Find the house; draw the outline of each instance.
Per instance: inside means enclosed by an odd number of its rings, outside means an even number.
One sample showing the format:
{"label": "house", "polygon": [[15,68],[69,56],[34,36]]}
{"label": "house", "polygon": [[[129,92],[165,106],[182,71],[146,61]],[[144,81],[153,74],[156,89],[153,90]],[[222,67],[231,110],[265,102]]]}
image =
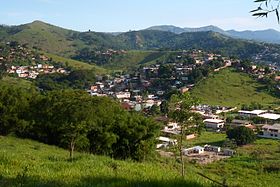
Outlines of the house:
{"label": "house", "polygon": [[169,122],[164,129],[167,130],[174,130],[179,128],[178,123],[173,122]]}
{"label": "house", "polygon": [[130,98],[131,95],[130,92],[120,92],[116,93],[116,98],[119,99],[126,99]]}
{"label": "house", "polygon": [[204,148],[204,150],[210,152],[214,152],[218,153],[221,152],[221,147],[208,145],[205,145]]}
{"label": "house", "polygon": [[185,149],[182,150],[183,154],[183,155],[196,154],[200,154],[204,153],[204,147],[198,146],[196,146],[191,148]]}
{"label": "house", "polygon": [[171,139],[167,137],[161,137],[157,138],[160,143],[158,145],[157,143],[157,147],[156,145],[157,149],[162,148],[167,148],[169,146],[173,146],[177,144],[177,140]]}
{"label": "house", "polygon": [[224,121],[220,119],[207,119],[203,121],[206,127],[207,128],[208,128],[218,131],[224,127]]}
{"label": "house", "polygon": [[256,110],[250,111],[240,110],[239,112],[238,110],[238,114],[243,117],[250,117],[248,118],[253,117],[258,117],[258,116],[267,112],[266,110]]}
{"label": "house", "polygon": [[259,136],[262,137],[267,138],[280,139],[280,124],[275,124],[273,125],[264,125],[262,128],[262,134]]}

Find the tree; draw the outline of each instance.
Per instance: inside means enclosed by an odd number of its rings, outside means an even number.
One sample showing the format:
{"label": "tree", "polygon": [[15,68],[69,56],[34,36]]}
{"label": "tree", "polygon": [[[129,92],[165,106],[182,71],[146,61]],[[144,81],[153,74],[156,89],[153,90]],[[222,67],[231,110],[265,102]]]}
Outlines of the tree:
{"label": "tree", "polygon": [[185,175],[185,169],[183,155],[183,141],[186,134],[197,133],[199,133],[202,127],[202,120],[200,115],[191,111],[192,107],[198,105],[198,100],[192,97],[189,93],[184,93],[186,94],[174,95],[172,96],[170,101],[169,104],[169,116],[172,120],[180,125],[180,133],[178,139],[178,150],[180,154],[181,168],[181,174],[183,178]]}
{"label": "tree", "polygon": [[82,91],[66,90],[61,90],[57,91],[50,92],[35,104],[33,115],[36,123],[33,134],[36,134],[37,138],[40,140],[50,144],[61,145],[59,146],[66,147],[69,151],[70,159],[73,159],[74,150],[76,149],[77,145],[82,147],[89,142],[87,138],[87,134],[94,126],[95,122],[94,117],[95,117],[93,108],[94,110],[92,99],[87,93]]}
{"label": "tree", "polygon": [[258,7],[255,9],[251,11],[252,15],[252,16],[259,17],[268,17],[269,14],[274,13],[275,13],[278,23],[280,22],[279,17],[279,12],[280,0],[254,0],[255,3],[258,3]]}
{"label": "tree", "polygon": [[0,63],[0,79],[2,79],[7,73],[7,64],[5,62],[1,62],[3,63]]}
{"label": "tree", "polygon": [[255,137],[254,131],[246,127],[242,126],[234,128],[228,130],[226,133],[228,138],[235,141],[238,146],[243,145],[249,144],[255,141],[256,139],[256,135]]}

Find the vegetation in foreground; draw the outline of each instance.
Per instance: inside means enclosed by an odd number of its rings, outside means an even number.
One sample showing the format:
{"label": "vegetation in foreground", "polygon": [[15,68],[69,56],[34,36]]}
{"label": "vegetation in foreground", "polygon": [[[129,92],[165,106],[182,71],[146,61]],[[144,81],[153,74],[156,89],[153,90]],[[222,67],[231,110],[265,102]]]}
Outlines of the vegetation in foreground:
{"label": "vegetation in foreground", "polygon": [[262,105],[267,107],[268,106],[277,106],[279,103],[279,99],[270,95],[266,91],[265,86],[259,83],[244,73],[235,72],[233,69],[225,69],[206,78],[208,79],[203,80],[192,90],[192,94],[199,98],[201,101],[203,103],[211,105],[230,106],[234,107],[239,105],[239,107],[243,104],[249,104],[254,102],[257,103],[261,101]]}
{"label": "vegetation in foreground", "polygon": [[187,174],[187,180],[182,180],[176,168],[176,163],[160,162],[155,162],[137,163],[130,161],[120,161],[114,160],[108,157],[100,156],[96,156],[80,153],[76,154],[74,161],[69,161],[67,151],[53,146],[46,145],[29,140],[23,140],[12,137],[0,137],[0,186],[74,186],[160,186],[211,186],[211,183],[200,177]]}
{"label": "vegetation in foreground", "polygon": [[[237,149],[237,155],[226,160],[216,162],[206,165],[200,165],[193,163],[186,163],[186,180],[182,180],[180,176],[178,163],[173,157],[167,158],[159,158],[141,163],[137,163],[129,160],[123,161],[118,161],[108,157],[91,155],[83,153],[76,153],[74,161],[69,161],[68,152],[62,149],[29,140],[24,140],[12,137],[0,137],[0,186],[102,186],[213,186],[213,183],[197,175],[196,172],[202,173],[218,181],[225,180],[227,185],[232,186],[261,186],[276,187],[280,182],[279,176],[280,168],[280,142],[276,140],[262,139],[258,139],[254,144],[241,147]],[[200,145],[206,140],[214,142],[216,140],[226,136],[214,133],[207,132],[202,134],[199,138],[195,140],[195,144]]]}

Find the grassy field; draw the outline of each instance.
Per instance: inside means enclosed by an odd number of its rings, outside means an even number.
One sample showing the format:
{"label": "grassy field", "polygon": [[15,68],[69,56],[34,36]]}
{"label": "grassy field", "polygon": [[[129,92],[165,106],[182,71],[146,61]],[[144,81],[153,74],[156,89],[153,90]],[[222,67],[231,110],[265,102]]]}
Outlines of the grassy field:
{"label": "grassy field", "polygon": [[204,131],[206,132],[202,132],[200,136],[197,138],[186,141],[187,145],[192,146],[198,145],[203,146],[206,144],[208,144],[218,146],[222,146],[223,143],[226,138],[226,134],[222,133],[216,133],[210,132]]}
{"label": "grassy field", "polygon": [[[159,186],[213,186],[213,183],[196,174],[196,172],[202,173],[220,182],[224,180],[229,186],[276,187],[280,185],[280,141],[264,139],[258,139],[254,144],[238,148],[235,156],[229,159],[212,163],[207,165],[201,165],[190,163],[186,164],[187,180],[181,180],[179,173],[179,165],[174,158],[157,158],[152,162],[136,163],[132,161],[120,161],[114,160],[108,157],[97,156],[81,153],[76,153],[74,161],[68,161],[68,152],[54,146],[50,146],[29,140],[24,140],[12,137],[0,137],[0,186],[86,186]],[[209,132],[205,132],[197,139],[190,142],[193,145],[202,145],[206,142],[211,144],[225,139],[225,135]]]}
{"label": "grassy field", "polygon": [[107,157],[97,156],[79,153],[75,154],[75,161],[68,161],[68,152],[53,146],[49,146],[29,140],[23,140],[11,137],[0,137],[0,186],[47,186],[51,187],[56,186],[121,186],[119,187],[129,186],[211,186],[211,183],[191,174],[188,174],[188,180],[181,180],[176,165],[158,162],[152,163],[137,163],[130,161],[117,161]]}
{"label": "grassy field", "polygon": [[272,96],[268,94],[264,88],[264,86],[248,76],[247,74],[243,73],[234,72],[234,70],[230,69],[225,69],[221,71],[209,76],[207,79],[203,80],[195,86],[191,93],[200,99],[202,103],[213,105],[232,106],[240,106],[243,104],[249,104],[252,102],[256,102],[260,103],[265,106],[275,106],[273,107],[279,106],[279,99]]}

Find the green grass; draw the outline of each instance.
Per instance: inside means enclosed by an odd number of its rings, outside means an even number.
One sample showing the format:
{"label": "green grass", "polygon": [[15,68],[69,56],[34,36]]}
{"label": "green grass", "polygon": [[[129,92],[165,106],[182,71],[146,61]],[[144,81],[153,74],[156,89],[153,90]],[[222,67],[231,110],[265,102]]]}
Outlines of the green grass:
{"label": "green grass", "polygon": [[94,65],[93,65],[83,62],[71,59],[63,57],[53,54],[48,53],[44,53],[46,56],[53,59],[53,61],[58,62],[59,62],[65,65],[68,64],[68,66],[72,67],[76,69],[82,69],[93,70],[98,74],[104,74],[109,72],[109,70],[107,70],[101,67]]}
{"label": "green grass", "polygon": [[202,132],[200,136],[199,134],[199,137],[194,139],[188,140],[186,142],[188,146],[192,146],[196,145],[205,146],[203,145],[207,144],[218,146],[221,146],[226,138],[226,134],[222,133],[218,133],[210,132],[204,131],[206,132]]}
{"label": "green grass", "polygon": [[244,146],[237,149],[237,155],[231,158],[226,160],[213,163],[201,168],[207,171],[208,175],[215,177],[215,175],[222,175],[227,181],[232,186],[260,186],[275,187],[279,186],[280,182],[280,177],[279,179],[280,171],[280,141],[276,140],[263,139],[259,139],[252,145]]}
{"label": "green grass", "polygon": [[199,82],[191,92],[194,95],[200,99],[202,103],[213,105],[232,106],[239,106],[239,107],[243,104],[249,104],[252,102],[257,102],[265,106],[275,106],[273,107],[279,106],[279,99],[272,96],[265,91],[265,86],[259,83],[244,73],[235,72],[234,70],[230,69],[225,69],[221,71],[209,76],[208,78]]}
{"label": "green grass", "polygon": [[107,157],[90,155],[81,153],[76,153],[75,158],[72,162],[68,160],[68,152],[62,149],[52,146],[46,145],[29,140],[23,140],[12,137],[0,137],[0,186],[86,186],[171,186],[210,186],[211,183],[199,177],[188,174],[188,180],[181,180],[177,168],[172,164],[162,163],[158,162],[152,163],[148,162],[144,163],[137,163],[130,161],[117,161]]}
{"label": "green grass", "polygon": [[[280,141],[265,139],[259,139],[252,145],[244,146],[237,149],[237,154],[233,157],[222,161],[218,161],[207,165],[201,165],[190,163],[186,164],[187,180],[181,180],[179,173],[179,165],[173,157],[167,158],[157,158],[152,161],[140,163],[129,161],[120,161],[112,159],[108,157],[91,155],[83,153],[75,153],[75,157],[74,161],[68,161],[68,152],[62,149],[33,141],[20,139],[13,137],[0,137],[0,186],[94,186],[163,186],[210,186],[214,185],[194,172],[200,172],[220,182],[225,179],[229,186],[277,187],[280,182]],[[225,135],[211,132],[204,132],[198,139],[189,141],[192,145],[202,145],[206,142],[211,144],[225,139]]]}

